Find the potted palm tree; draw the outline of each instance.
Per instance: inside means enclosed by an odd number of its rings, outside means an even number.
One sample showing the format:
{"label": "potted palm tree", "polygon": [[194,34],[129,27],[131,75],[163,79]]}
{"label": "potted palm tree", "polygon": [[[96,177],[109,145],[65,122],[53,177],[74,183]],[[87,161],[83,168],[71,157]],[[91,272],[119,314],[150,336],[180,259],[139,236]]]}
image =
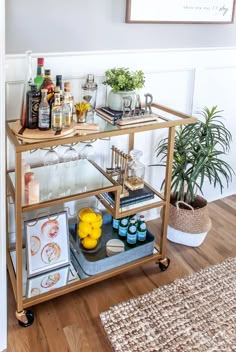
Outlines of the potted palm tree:
{"label": "potted palm tree", "polygon": [[[203,241],[211,226],[211,222],[208,214],[207,201],[199,195],[199,191],[203,196],[203,186],[206,179],[215,187],[219,186],[222,193],[225,182],[228,187],[234,172],[231,167],[222,157],[229,152],[232,137],[230,132],[225,126],[221,120],[221,111],[217,111],[217,106],[214,106],[210,109],[204,107],[200,113],[199,120],[194,124],[181,126],[176,132],[174,144],[173,166],[172,173],[170,212],[167,237],[168,239],[178,243],[193,246],[199,246]],[[162,166],[166,165],[168,143],[166,137],[158,143],[156,150],[156,157],[160,159],[160,163],[154,165]],[[164,185],[164,180],[162,186]]]}
{"label": "potted palm tree", "polygon": [[[105,71],[105,81],[102,83],[108,85],[112,88],[108,95],[108,107],[113,110],[119,111],[123,111],[123,96],[130,96],[132,99],[132,103],[135,104],[135,100],[136,94],[138,89],[142,88],[144,86],[145,80],[144,74],[142,70],[132,71],[128,68],[121,67],[109,69]],[[134,108],[134,106],[131,107]]]}

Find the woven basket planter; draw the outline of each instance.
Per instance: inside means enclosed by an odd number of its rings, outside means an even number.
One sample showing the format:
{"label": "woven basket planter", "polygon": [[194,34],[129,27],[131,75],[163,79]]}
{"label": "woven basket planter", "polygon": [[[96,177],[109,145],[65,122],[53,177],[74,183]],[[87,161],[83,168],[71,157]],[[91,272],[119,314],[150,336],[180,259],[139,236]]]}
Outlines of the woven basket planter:
{"label": "woven basket planter", "polygon": [[173,242],[195,247],[200,245],[204,240],[208,231],[210,230],[211,226],[211,221],[209,217],[207,205],[207,201],[203,198],[197,195],[196,197],[198,201],[203,204],[203,207],[196,209],[189,205],[185,203],[184,204],[190,208],[188,209],[183,209],[179,206],[181,202],[176,202],[176,206],[170,204],[169,218],[167,234],[167,238]]}

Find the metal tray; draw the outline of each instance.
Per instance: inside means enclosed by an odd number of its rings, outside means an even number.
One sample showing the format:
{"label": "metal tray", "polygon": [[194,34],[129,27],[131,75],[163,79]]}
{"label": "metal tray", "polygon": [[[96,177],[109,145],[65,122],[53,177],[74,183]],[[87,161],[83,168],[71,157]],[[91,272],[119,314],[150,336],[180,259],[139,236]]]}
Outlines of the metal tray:
{"label": "metal tray", "polygon": [[143,243],[139,242],[136,246],[132,248],[127,246],[126,241],[124,241],[125,245],[125,251],[115,255],[108,257],[106,253],[106,244],[108,240],[115,238],[119,238],[118,234],[114,232],[111,225],[104,225],[102,229],[102,233],[101,242],[99,247],[97,251],[86,252],[82,250],[77,239],[77,224],[73,225],[70,225],[70,236],[71,254],[73,263],[76,268],[78,273],[81,278],[85,278],[105,271],[113,268],[133,261],[146,256],[153,254],[155,238],[151,232],[147,230],[147,240]]}

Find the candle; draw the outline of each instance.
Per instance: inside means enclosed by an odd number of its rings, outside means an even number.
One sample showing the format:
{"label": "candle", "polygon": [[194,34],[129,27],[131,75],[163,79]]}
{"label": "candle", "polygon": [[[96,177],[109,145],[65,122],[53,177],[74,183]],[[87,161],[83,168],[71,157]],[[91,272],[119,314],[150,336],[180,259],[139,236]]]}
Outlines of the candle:
{"label": "candle", "polygon": [[29,182],[33,181],[34,179],[34,173],[32,172],[26,172],[25,175],[25,192],[24,190],[25,196],[25,203],[27,204],[29,201],[29,195],[28,188]]}
{"label": "candle", "polygon": [[25,199],[25,173],[30,172],[30,165],[25,163],[24,160],[22,164],[21,177],[21,181],[22,187],[21,185],[22,199],[22,203],[24,203]]}
{"label": "candle", "polygon": [[31,204],[35,203],[39,203],[39,181],[32,179],[28,184],[28,203]]}

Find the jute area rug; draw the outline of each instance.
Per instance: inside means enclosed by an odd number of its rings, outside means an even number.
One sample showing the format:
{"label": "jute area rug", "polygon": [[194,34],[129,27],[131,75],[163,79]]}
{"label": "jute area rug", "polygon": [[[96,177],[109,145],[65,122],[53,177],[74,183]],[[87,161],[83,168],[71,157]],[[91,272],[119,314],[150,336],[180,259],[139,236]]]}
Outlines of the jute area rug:
{"label": "jute area rug", "polygon": [[171,284],[158,288],[147,294],[112,307],[108,311],[101,313],[100,317],[107,335],[115,352],[183,352],[187,351],[196,352],[236,352],[236,258],[230,258],[220,264],[215,265],[184,278],[177,280]]}

